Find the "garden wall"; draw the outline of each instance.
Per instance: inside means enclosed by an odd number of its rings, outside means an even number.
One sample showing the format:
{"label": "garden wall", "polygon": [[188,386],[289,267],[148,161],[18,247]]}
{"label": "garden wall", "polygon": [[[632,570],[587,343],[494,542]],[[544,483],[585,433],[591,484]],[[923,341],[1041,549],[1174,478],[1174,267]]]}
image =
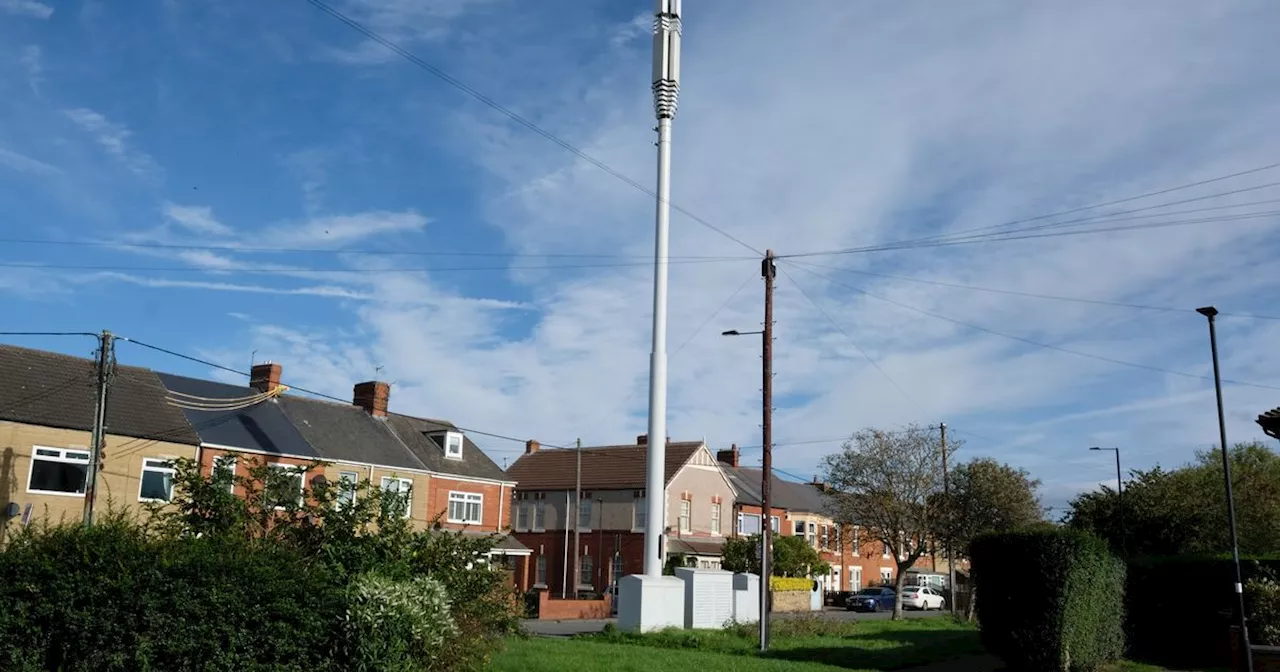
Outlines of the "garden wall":
{"label": "garden wall", "polygon": [[806,612],[811,611],[811,591],[780,591],[774,590],[772,594],[771,612]]}
{"label": "garden wall", "polygon": [[594,600],[562,599],[550,597],[547,591],[539,591],[538,620],[600,620],[610,618],[611,614],[611,596],[607,595],[602,599]]}

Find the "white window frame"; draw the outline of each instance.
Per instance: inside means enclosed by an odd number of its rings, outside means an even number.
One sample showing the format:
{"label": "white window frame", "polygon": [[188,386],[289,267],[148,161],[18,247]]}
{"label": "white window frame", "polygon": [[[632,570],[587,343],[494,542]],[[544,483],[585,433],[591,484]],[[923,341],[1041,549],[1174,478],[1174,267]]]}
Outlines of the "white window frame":
{"label": "white window frame", "polygon": [[647,522],[647,497],[643,496],[638,496],[634,498],[633,521],[633,531],[645,529]]}
{"label": "white window frame", "polygon": [[[42,461],[89,466],[91,455],[89,449],[67,448],[57,448],[46,446],[34,445],[32,449],[27,484],[27,493],[34,494],[84,498],[88,477],[86,472],[85,483],[78,492],[67,492],[47,490],[32,489],[31,485],[35,466],[37,461]],[[39,455],[40,450],[58,452],[58,456],[44,455]],[[74,458],[66,457],[70,452],[78,455],[84,455],[83,459],[78,457]]]}
{"label": "white window frame", "polygon": [[819,544],[821,549],[825,550],[829,549],[829,526],[823,523],[819,528]]}
{"label": "white window frame", "polygon": [[[267,463],[270,469],[278,470],[287,472],[298,477],[298,494],[297,503],[300,507],[304,500],[306,471],[304,465],[294,465],[276,462],[278,463]],[[275,510],[282,510],[286,508],[284,505],[274,505]]]}
{"label": "white window frame", "polygon": [[593,558],[590,554],[585,553],[580,556],[578,583],[577,588],[580,590],[585,588],[590,589],[594,589],[594,573],[595,569],[594,565]]}
{"label": "white window frame", "polygon": [[546,503],[545,499],[540,499],[535,501],[533,526],[531,531],[538,532],[546,531]]}
{"label": "white window frame", "polygon": [[796,520],[793,527],[794,536],[804,537],[805,533],[806,521],[802,520]]}
{"label": "white window frame", "polygon": [[[172,501],[173,496],[174,484],[173,480],[176,476],[176,469],[172,466],[173,461],[161,458],[143,458],[139,481],[139,485],[138,502],[167,502]],[[148,471],[170,475],[169,491],[167,499],[150,498],[143,498],[142,493],[143,479]]]}
{"label": "white window frame", "polygon": [[859,528],[856,526],[852,526],[852,532],[853,536],[852,540],[853,548],[852,553],[853,557],[860,557],[859,534]]}
{"label": "white window frame", "polygon": [[[462,460],[465,447],[463,436],[460,432],[449,431],[444,434],[444,450],[446,458],[456,460]],[[456,452],[454,449],[455,439],[456,441]]]}
{"label": "white window frame", "polygon": [[[762,514],[738,512],[738,534],[741,536],[750,536],[754,534],[761,534],[763,531],[763,518]],[[757,521],[757,531],[753,532],[745,532],[743,522],[749,518]]]}
{"label": "white window frame", "polygon": [[852,592],[858,592],[863,588],[862,581],[862,566],[851,566],[849,573],[849,590]]}
{"label": "white window frame", "polygon": [[516,529],[520,531],[527,531],[531,528],[533,512],[533,503],[526,501],[519,501],[517,505],[516,518]]}
{"label": "white window frame", "polygon": [[231,454],[217,455],[213,461],[213,473],[215,477],[222,472],[230,472],[228,491],[234,493],[237,462],[236,456]]}
{"label": "white window frame", "polygon": [[882,558],[891,558],[891,553],[889,548],[887,542],[881,540],[883,550],[882,554]]}
{"label": "white window frame", "polygon": [[692,502],[687,499],[680,499],[680,510],[678,520],[678,528],[681,533],[688,533],[692,532]]}
{"label": "white window frame", "polygon": [[881,585],[892,585],[893,581],[893,568],[889,567],[880,567],[880,577]]}
{"label": "white window frame", "polygon": [[[588,532],[592,530],[593,502],[590,498],[580,496],[578,501],[577,514],[577,525],[579,530]],[[586,519],[584,525],[583,516],[585,513]]]}
{"label": "white window frame", "polygon": [[394,481],[397,485],[395,491],[399,495],[405,492],[404,488],[407,484],[408,490],[405,498],[405,509],[403,515],[404,518],[410,518],[412,514],[413,479],[409,478],[396,476],[383,476],[380,480],[380,489],[384,491],[388,491],[388,485]]}
{"label": "white window frame", "polygon": [[710,530],[711,534],[717,536],[721,535],[721,527],[722,505],[719,503],[712,503],[710,509]]}
{"label": "white window frame", "polygon": [[[339,508],[343,507],[344,505],[342,498],[349,493],[350,501],[344,506],[355,506],[357,495],[356,490],[359,483],[359,473],[354,471],[344,470],[339,470],[338,485],[339,489],[337,497],[335,499],[335,506]],[[347,476],[353,477],[348,481]]]}
{"label": "white window frame", "polygon": [[775,535],[781,535],[781,522],[779,516],[770,516],[770,522],[771,532]]}
{"label": "white window frame", "polygon": [[[461,491],[449,491],[446,522],[458,524],[481,525],[483,520],[483,494]],[[454,518],[452,510],[455,502],[461,503],[463,514],[462,518]],[[477,513],[474,519],[468,516],[468,510],[472,504],[476,505]]]}
{"label": "white window frame", "polygon": [[547,563],[545,554],[539,554],[535,561],[535,587],[545,588],[547,585]]}

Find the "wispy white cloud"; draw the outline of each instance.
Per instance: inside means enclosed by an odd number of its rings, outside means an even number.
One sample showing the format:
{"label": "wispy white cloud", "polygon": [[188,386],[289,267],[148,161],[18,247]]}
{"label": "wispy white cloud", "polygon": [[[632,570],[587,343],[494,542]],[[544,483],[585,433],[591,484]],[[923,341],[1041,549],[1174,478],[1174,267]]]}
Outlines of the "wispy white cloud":
{"label": "wispy white cloud", "polygon": [[[411,46],[415,43],[440,41],[450,35],[456,21],[462,17],[500,2],[501,0],[349,0],[341,7],[348,15],[394,43],[404,46]],[[327,53],[333,59],[344,63],[362,65],[382,63],[399,57],[384,46],[369,40],[363,40],[353,47],[332,49]]]}
{"label": "wispy white cloud", "polygon": [[218,221],[213,215],[212,208],[205,206],[187,206],[166,202],[162,208],[164,215],[170,220],[193,233],[202,235],[227,236],[233,233],[232,229]]}
{"label": "wispy white cloud", "polygon": [[51,6],[35,0],[0,0],[0,11],[22,17],[41,19],[47,19],[52,16],[55,9]]}
{"label": "wispy white cloud", "polygon": [[286,287],[194,280],[178,280],[166,278],[155,278],[117,272],[102,272],[84,276],[79,280],[83,282],[94,282],[107,280],[154,288],[175,288],[246,293],[322,297],[366,301],[373,299],[370,295],[335,286],[320,286]]}
{"label": "wispy white cloud", "polygon": [[417,212],[373,211],[353,214],[322,216],[296,224],[279,226],[269,229],[262,234],[263,239],[276,246],[303,245],[339,246],[364,239],[392,233],[411,233],[423,231],[429,220]]}
{"label": "wispy white cloud", "polygon": [[149,173],[157,169],[157,165],[150,156],[131,147],[128,142],[133,133],[123,124],[112,122],[100,113],[87,108],[76,108],[62,111],[66,117],[86,132],[90,134],[103,149],[133,172],[139,174]]}
{"label": "wispy white cloud", "polygon": [[7,149],[0,147],[0,164],[18,171],[48,175],[57,175],[63,172],[57,167]]}
{"label": "wispy white cloud", "polygon": [[28,83],[33,93],[39,97],[44,81],[43,57],[41,47],[37,45],[26,45],[23,50],[23,54],[20,60],[27,73]]}

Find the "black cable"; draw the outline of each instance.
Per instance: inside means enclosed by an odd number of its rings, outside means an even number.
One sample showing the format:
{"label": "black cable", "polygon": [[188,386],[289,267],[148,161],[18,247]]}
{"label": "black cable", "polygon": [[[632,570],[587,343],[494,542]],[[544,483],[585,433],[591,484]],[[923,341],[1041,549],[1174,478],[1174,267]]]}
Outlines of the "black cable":
{"label": "black cable", "polygon": [[684,341],[671,353],[671,358],[677,354],[685,347],[709,324],[722,312],[751,281],[757,277],[753,272],[713,313],[690,334],[688,338]]}
{"label": "black cable", "polygon": [[[494,271],[502,272],[524,270],[560,270],[598,268],[623,268],[652,267],[653,261],[640,262],[527,266],[428,267],[410,268],[265,268],[248,266],[226,267],[171,267],[45,264],[26,262],[7,262],[0,262],[0,267],[52,270],[108,271],[121,272],[174,272],[197,273],[233,273],[256,274],[345,273],[366,274],[399,273],[481,272]],[[666,262],[671,265],[736,262],[748,259],[727,257],[716,259],[670,259]]]}
{"label": "black cable", "polygon": [[855,342],[845,329],[838,324],[815,300],[812,296],[783,269],[779,269],[787,276],[806,299],[845,337],[882,376],[886,379],[913,405],[924,415],[930,415],[921,404],[917,401],[899,384],[859,345]]}
{"label": "black cable", "polygon": [[[1011,235],[1022,233],[1023,229],[982,236],[975,236],[965,239],[955,239],[906,244],[890,244],[821,252],[814,252],[779,255],[780,259],[826,256],[951,246],[958,245],[1083,235],[1111,232],[1163,228],[1196,224],[1226,222],[1277,216],[1278,212],[1264,212],[1218,217],[1100,228],[1084,230],[1062,231],[1022,235]],[[1032,227],[1029,231],[1044,227]]]}
{"label": "black cable", "polygon": [[[630,186],[653,198],[658,198],[657,193],[595,158],[561,138],[457,79],[440,69],[320,0],[305,0],[314,6],[370,39],[380,44],[411,63],[421,68],[487,106]],[[674,203],[669,203],[670,207],[711,230],[762,257],[764,253],[704,219]]]}
{"label": "black cable", "polygon": [[[802,262],[811,267],[835,271],[904,281],[937,286],[986,292],[1041,299],[1128,308],[1168,312],[1195,313],[1195,309],[1166,306],[1159,306],[1050,295],[930,280],[825,265],[808,262]],[[1280,320],[1280,316],[1274,316],[1246,313],[1231,313],[1223,312],[1219,315],[1274,320]]]}
{"label": "black cable", "polygon": [[87,336],[95,338],[99,338],[100,334],[85,332],[26,332],[14,331],[12,332],[0,332],[0,336]]}
{"label": "black cable", "polygon": [[915,242],[933,240],[946,235],[953,235],[998,229],[1029,222],[1038,221],[1134,201],[1205,185],[1247,175],[1274,169],[1280,167],[1280,163],[1273,163],[1267,165],[1213,178],[1193,182],[1169,188],[1162,189],[1133,196],[1114,200],[1010,221],[999,224],[983,226],[964,230],[950,234],[942,234],[909,240],[904,242]]}
{"label": "black cable", "polygon": [[[339,248],[302,248],[220,245],[152,243],[139,243],[104,241],[30,239],[11,239],[0,239],[0,244],[16,244],[148,249],[283,254],[338,254],[388,256],[507,258],[570,258],[593,259],[652,259],[652,255],[599,254],[583,253],[526,253],[504,252],[465,252],[398,250],[380,250],[364,248],[345,249]],[[668,256],[673,260],[710,260],[751,259],[757,258],[742,256],[737,257],[698,255]]]}
{"label": "black cable", "polygon": [[205,360],[190,356],[157,346],[142,342],[131,338],[123,337],[116,337],[116,340],[131,343],[149,349],[190,361],[214,368],[247,377],[251,377],[251,374],[224,366]]}
{"label": "black cable", "polygon": [[[830,277],[807,268],[805,262],[791,262],[808,273],[824,279],[831,283],[865,295],[915,312],[987,333],[1031,345],[1104,362],[1189,378],[1213,381],[1213,377],[1173,370],[1121,360],[1070,349],[998,331],[919,308],[868,292],[860,288],[841,282]],[[1223,379],[1222,383],[1273,390],[1280,390],[1280,386],[1269,385]]]}

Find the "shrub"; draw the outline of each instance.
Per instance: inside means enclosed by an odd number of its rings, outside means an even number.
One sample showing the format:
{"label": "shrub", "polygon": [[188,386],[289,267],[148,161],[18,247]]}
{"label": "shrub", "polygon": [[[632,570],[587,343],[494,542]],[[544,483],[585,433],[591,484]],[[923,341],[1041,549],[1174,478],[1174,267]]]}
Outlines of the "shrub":
{"label": "shrub", "polygon": [[1124,564],[1109,553],[1104,542],[1083,533],[1066,530],[1039,530],[980,536],[971,546],[973,575],[978,597],[976,606],[984,645],[1012,668],[1080,672],[1092,672],[1108,661],[1118,659],[1124,651],[1123,618]]}
{"label": "shrub", "polygon": [[412,672],[436,669],[447,640],[457,635],[457,627],[450,613],[450,602],[444,586],[432,578],[420,577],[404,582],[373,574],[361,577],[351,585],[346,622],[346,640],[350,647],[351,669],[365,671]]}
{"label": "shrub", "polygon": [[815,582],[809,578],[788,577],[770,576],[770,590],[775,591],[811,591]]}
{"label": "shrub", "polygon": [[1280,583],[1270,577],[1261,577],[1249,581],[1245,587],[1246,602],[1249,613],[1249,624],[1251,643],[1259,645],[1280,646]]}
{"label": "shrub", "polygon": [[138,525],[119,516],[109,517],[91,528],[73,525],[30,530],[15,537],[0,557],[0,669],[25,672],[39,670],[82,671],[185,670],[316,671],[344,669],[330,654],[331,643],[338,639],[344,602],[342,581],[331,574],[308,567],[299,556],[284,549],[216,539],[169,540],[149,538]]}
{"label": "shrub", "polygon": [[[1235,582],[1235,573],[1231,556],[1157,556],[1131,560],[1128,569],[1126,592],[1126,633],[1132,657],[1157,663],[1204,666],[1224,665],[1229,661],[1230,627],[1235,624],[1234,612],[1237,600],[1232,588]],[[1241,558],[1241,567],[1247,585],[1255,578],[1280,570],[1280,557],[1264,558]],[[1250,628],[1251,639],[1257,640],[1256,625]]]}

